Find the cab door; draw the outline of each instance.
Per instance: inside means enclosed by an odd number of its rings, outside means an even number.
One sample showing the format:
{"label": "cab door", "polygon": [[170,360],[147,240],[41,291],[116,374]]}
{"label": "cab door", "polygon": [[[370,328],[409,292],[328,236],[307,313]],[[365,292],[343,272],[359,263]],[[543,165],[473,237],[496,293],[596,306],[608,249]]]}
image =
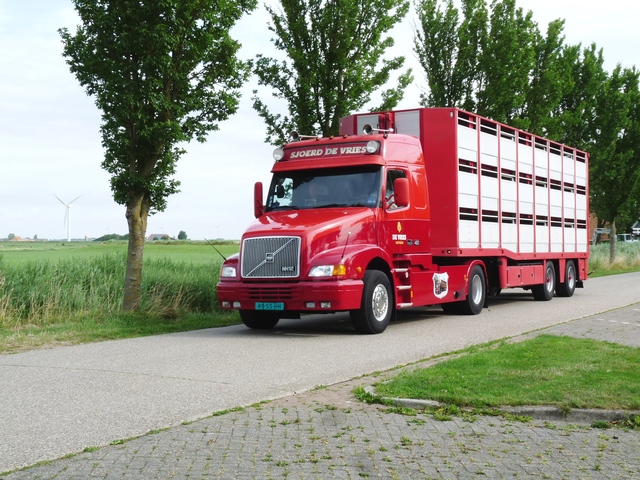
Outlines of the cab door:
{"label": "cab door", "polygon": [[[416,173],[402,168],[391,167],[387,169],[384,189],[383,204],[383,240],[391,254],[407,254],[430,253],[429,234],[429,224],[426,191],[424,195],[419,195],[417,190],[423,187],[424,180],[420,181]],[[410,201],[408,206],[399,206],[395,204],[394,182],[399,178],[405,178],[409,179]],[[423,202],[425,205],[416,205]]]}

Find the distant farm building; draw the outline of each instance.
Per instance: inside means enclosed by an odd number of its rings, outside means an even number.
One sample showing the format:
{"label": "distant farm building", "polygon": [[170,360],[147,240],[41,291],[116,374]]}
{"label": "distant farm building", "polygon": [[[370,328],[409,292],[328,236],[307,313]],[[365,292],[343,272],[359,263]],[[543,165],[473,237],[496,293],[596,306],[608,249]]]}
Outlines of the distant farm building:
{"label": "distant farm building", "polygon": [[148,241],[170,240],[174,239],[167,234],[151,234],[145,239]]}

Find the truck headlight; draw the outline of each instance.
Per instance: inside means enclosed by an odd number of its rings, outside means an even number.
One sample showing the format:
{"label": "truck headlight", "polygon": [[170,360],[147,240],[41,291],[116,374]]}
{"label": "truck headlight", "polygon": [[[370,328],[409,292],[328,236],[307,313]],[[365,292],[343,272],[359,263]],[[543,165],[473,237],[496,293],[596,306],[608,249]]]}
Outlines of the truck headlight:
{"label": "truck headlight", "polygon": [[236,267],[232,266],[222,266],[220,274],[220,277],[231,278],[235,278],[236,276]]}
{"label": "truck headlight", "polygon": [[321,266],[316,266],[311,269],[309,276],[312,277],[321,277],[338,276],[342,276],[346,275],[346,269],[345,265],[323,265]]}

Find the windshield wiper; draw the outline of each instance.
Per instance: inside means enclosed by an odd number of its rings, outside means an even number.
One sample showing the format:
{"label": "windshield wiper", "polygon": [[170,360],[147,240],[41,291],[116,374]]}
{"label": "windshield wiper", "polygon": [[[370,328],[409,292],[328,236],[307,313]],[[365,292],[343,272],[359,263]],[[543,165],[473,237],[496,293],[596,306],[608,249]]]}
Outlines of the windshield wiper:
{"label": "windshield wiper", "polygon": [[350,205],[343,203],[334,203],[325,205],[320,205],[317,207],[322,208],[329,208],[346,207],[350,206]]}
{"label": "windshield wiper", "polygon": [[300,207],[293,205],[286,205],[284,206],[275,206],[269,207],[267,211],[269,212],[273,211],[298,210]]}

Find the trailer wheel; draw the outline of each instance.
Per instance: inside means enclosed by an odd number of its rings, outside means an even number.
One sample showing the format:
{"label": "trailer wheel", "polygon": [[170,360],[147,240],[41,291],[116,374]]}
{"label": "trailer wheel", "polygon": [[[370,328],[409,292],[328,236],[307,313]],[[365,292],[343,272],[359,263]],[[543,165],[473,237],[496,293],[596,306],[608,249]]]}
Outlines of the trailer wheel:
{"label": "trailer wheel", "polygon": [[279,315],[273,312],[266,312],[251,310],[240,310],[240,316],[244,324],[248,327],[252,329],[266,330],[275,327],[279,321]]}
{"label": "trailer wheel", "polygon": [[484,271],[480,265],[477,265],[472,268],[468,281],[468,294],[466,299],[462,301],[442,304],[441,307],[446,314],[455,314],[476,315],[482,312],[486,298],[486,285]]}
{"label": "trailer wheel", "polygon": [[576,287],[577,278],[576,273],[576,269],[574,261],[568,260],[565,267],[565,282],[557,285],[556,293],[561,297],[570,297],[574,294]]}
{"label": "trailer wheel", "polygon": [[540,301],[548,301],[553,298],[556,282],[555,268],[553,263],[547,260],[545,269],[544,282],[543,284],[537,285],[532,286],[532,291],[534,299]]}
{"label": "trailer wheel", "polygon": [[351,311],[350,316],[352,324],[357,332],[367,334],[375,334],[382,333],[387,327],[391,318],[393,307],[393,295],[388,277],[383,272],[376,270],[370,270],[365,272],[364,279],[364,287],[361,305],[360,309]]}

